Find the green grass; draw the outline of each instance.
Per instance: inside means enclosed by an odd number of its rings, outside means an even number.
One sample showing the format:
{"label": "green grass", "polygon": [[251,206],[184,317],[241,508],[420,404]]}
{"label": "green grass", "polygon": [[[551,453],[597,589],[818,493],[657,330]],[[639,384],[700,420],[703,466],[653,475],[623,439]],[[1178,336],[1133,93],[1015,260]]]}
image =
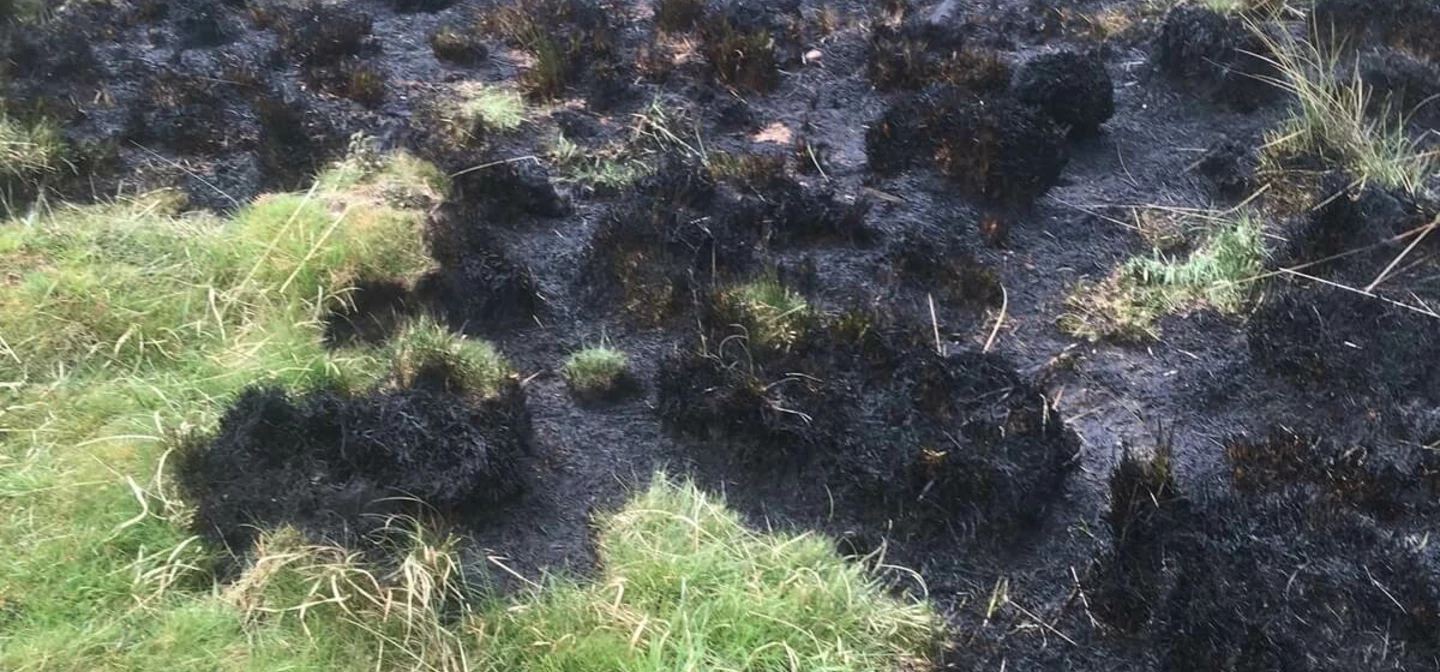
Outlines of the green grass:
{"label": "green grass", "polygon": [[548,153],[548,159],[563,172],[563,178],[595,190],[615,192],[621,190],[653,171],[652,167],[639,156],[645,152],[636,142],[591,152],[561,134],[552,141]]}
{"label": "green grass", "polygon": [[791,346],[802,336],[812,311],[803,296],[771,278],[764,278],[731,288],[722,293],[721,302],[749,332],[749,339],[752,344],[783,349]]}
{"label": "green grass", "polygon": [[940,623],[929,609],[911,599],[894,597],[860,566],[837,557],[832,541],[816,535],[757,534],[744,526],[736,515],[689,484],[672,484],[658,476],[654,484],[620,511],[600,522],[598,548],[603,571],[595,581],[582,584],[554,582],[530,600],[489,622],[483,646],[492,650],[488,669],[549,671],[574,670],[619,670],[641,672],[692,670],[824,670],[837,672],[898,670],[932,653]]}
{"label": "green grass", "polygon": [[565,360],[561,370],[562,375],[572,388],[581,392],[602,392],[614,389],[627,372],[629,365],[628,356],[622,351],[606,345],[585,348],[573,353]]}
{"label": "green grass", "polygon": [[517,130],[527,121],[529,110],[524,100],[518,92],[504,88],[474,83],[465,83],[456,88],[456,96],[445,116],[454,129],[458,139],[466,142],[482,137],[487,133],[504,134]]}
{"label": "green grass", "polygon": [[26,123],[4,115],[0,115],[0,175],[15,178],[27,179],[58,170],[64,164],[65,146],[57,128],[49,122]]}
{"label": "green grass", "polygon": [[[436,184],[409,182],[416,175],[435,175],[407,158],[366,170],[347,162],[324,176],[310,193],[262,197],[228,219],[170,211],[175,198],[161,195],[97,206],[59,208],[31,223],[10,223],[0,235],[0,395],[5,403],[0,426],[0,669],[277,669],[266,661],[299,659],[312,669],[344,666],[354,653],[308,642],[299,628],[279,621],[254,624],[211,594],[208,554],[183,527],[189,512],[163,474],[167,449],[190,430],[212,427],[230,397],[250,384],[361,389],[378,383],[389,369],[380,351],[327,351],[322,345],[323,317],[340,292],[364,278],[407,280],[431,267],[422,239],[425,212],[388,205],[378,195],[397,187],[429,192]],[[288,652],[302,643],[303,655]]]}
{"label": "green grass", "polygon": [[1294,95],[1297,107],[1280,128],[1268,134],[1262,155],[1269,167],[1283,169],[1286,159],[1297,156],[1314,155],[1353,171],[1360,179],[1413,193],[1420,191],[1440,170],[1440,154],[1422,149],[1407,131],[1404,115],[1382,114],[1372,118],[1372,92],[1358,72],[1358,61],[1350,75],[1343,78],[1338,46],[1325,49],[1298,39],[1286,31],[1268,31],[1253,23],[1250,28],[1261,36],[1272,56],[1267,58],[1280,74],[1271,82]]}
{"label": "green grass", "polygon": [[454,392],[489,397],[497,395],[512,373],[508,364],[491,343],[466,338],[427,318],[423,318],[408,325],[388,344],[389,358],[394,364],[397,382],[401,385],[410,385],[417,376],[432,371],[443,372],[448,388]]}
{"label": "green grass", "polygon": [[459,542],[416,528],[394,548],[396,561],[379,566],[349,551],[311,544],[291,529],[265,531],[244,573],[221,585],[210,572],[222,550],[204,546],[188,530],[192,510],[167,477],[168,452],[183,437],[212,429],[232,397],[253,384],[360,391],[410,376],[439,360],[469,392],[488,393],[511,375],[494,348],[450,334],[431,322],[415,322],[385,348],[326,350],[322,319],[348,288],[361,281],[409,282],[428,269],[422,207],[394,205],[443,193],[443,181],[433,167],[405,157],[377,157],[358,142],[350,159],[323,173],[308,193],[264,196],[230,217],[175,212],[173,195],[159,194],[97,206],[61,207],[0,230],[0,579],[0,669],[18,672],[49,670],[635,670],[739,669],[898,670],[902,661],[930,653],[938,621],[925,606],[891,595],[859,565],[842,561],[823,537],[756,534],[692,487],[659,481],[622,511],[599,522],[600,578],[582,583],[545,578],[545,588],[515,599],[493,602],[464,580]]}
{"label": "green grass", "polygon": [[1263,223],[1250,211],[1242,211],[1233,216],[1204,218],[1211,228],[1194,250],[1182,258],[1156,252],[1150,256],[1133,258],[1121,266],[1116,273],[1102,283],[1080,285],[1068,301],[1069,310],[1061,319],[1061,328],[1069,334],[1093,339],[1108,338],[1125,341],[1151,340],[1157,336],[1156,322],[1165,315],[1205,306],[1227,313],[1235,313],[1243,308],[1252,291],[1251,279],[1262,273],[1265,257]]}

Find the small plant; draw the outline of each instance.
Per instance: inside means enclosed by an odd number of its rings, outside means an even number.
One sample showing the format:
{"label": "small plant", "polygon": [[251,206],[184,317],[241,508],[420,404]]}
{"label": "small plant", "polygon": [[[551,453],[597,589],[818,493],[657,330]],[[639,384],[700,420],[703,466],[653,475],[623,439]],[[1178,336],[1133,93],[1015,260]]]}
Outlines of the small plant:
{"label": "small plant", "polygon": [[1263,271],[1264,251],[1263,224],[1251,213],[1243,211],[1232,220],[1218,219],[1218,227],[1184,259],[1169,257],[1157,252],[1153,256],[1132,258],[1102,283],[1081,283],[1068,301],[1070,311],[1061,317],[1061,329],[1071,334],[1095,340],[1106,338],[1124,341],[1152,340],[1156,336],[1155,323],[1164,315],[1203,305],[1228,313],[1240,311],[1250,294],[1250,280]]}
{"label": "small plant", "polygon": [[457,99],[448,118],[459,140],[467,142],[481,137],[486,133],[507,133],[517,129],[527,121],[527,108],[521,96],[515,91],[481,84],[467,83],[457,88]]}
{"label": "small plant", "polygon": [[508,363],[490,343],[467,338],[430,319],[420,319],[404,328],[390,345],[388,350],[397,383],[403,387],[434,386],[456,393],[492,397],[500,392],[511,373]]}
{"label": "small plant", "polygon": [[732,317],[749,330],[749,338],[752,344],[780,349],[785,349],[795,344],[803,334],[810,315],[810,308],[803,296],[786,287],[776,280],[767,278],[738,286],[722,294],[722,306],[729,309]]}
{"label": "small plant", "polygon": [[1367,113],[1371,108],[1372,91],[1357,71],[1342,79],[1337,48],[1326,50],[1298,39],[1284,31],[1274,34],[1253,21],[1250,26],[1273,55],[1265,58],[1280,73],[1267,81],[1296,96],[1298,108],[1278,130],[1268,135],[1261,157],[1267,166],[1282,169],[1288,158],[1305,155],[1315,155],[1344,166],[1365,180],[1415,193],[1440,169],[1440,153],[1422,150],[1406,131],[1405,119],[1386,114],[1372,120]]}
{"label": "small plant", "polygon": [[561,370],[561,374],[569,385],[576,393],[586,396],[601,396],[615,392],[622,386],[628,373],[629,359],[624,352],[604,344],[576,351],[567,358]]}

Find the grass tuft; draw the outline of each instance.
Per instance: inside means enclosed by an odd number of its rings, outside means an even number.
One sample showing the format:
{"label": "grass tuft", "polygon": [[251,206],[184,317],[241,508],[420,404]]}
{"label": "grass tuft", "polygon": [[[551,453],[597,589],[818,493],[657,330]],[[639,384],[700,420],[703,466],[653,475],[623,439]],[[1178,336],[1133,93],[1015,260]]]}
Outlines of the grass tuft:
{"label": "grass tuft", "polygon": [[803,335],[811,316],[811,309],[803,296],[773,279],[766,278],[731,288],[721,294],[721,305],[741,324],[749,330],[749,339],[754,345],[784,349],[794,345]]}
{"label": "grass tuft", "polygon": [[1348,77],[1343,77],[1337,48],[1323,49],[1280,30],[1277,35],[1252,22],[1251,29],[1260,37],[1272,55],[1266,58],[1280,74],[1270,82],[1296,96],[1298,107],[1279,129],[1269,134],[1262,152],[1266,164],[1283,169],[1286,159],[1312,154],[1351,170],[1361,179],[1412,193],[1419,192],[1440,169],[1440,153],[1424,150],[1407,134],[1405,117],[1383,114],[1373,119],[1367,113],[1372,107],[1372,90],[1359,75],[1358,64]]}
{"label": "grass tuft", "polygon": [[833,542],[817,535],[760,534],[745,527],[736,515],[689,483],[673,484],[661,476],[619,512],[600,521],[598,543],[602,575],[587,585],[556,582],[526,605],[502,612],[479,646],[492,652],[489,670],[624,670],[628,672],[671,672],[675,670],[820,670],[850,672],[911,668],[933,651],[940,623],[929,609],[907,598],[893,596],[865,568],[836,556]]}
{"label": "grass tuft", "polygon": [[561,370],[562,375],[573,390],[583,394],[603,394],[617,389],[628,372],[629,364],[628,356],[622,351],[606,345],[584,348],[572,354],[565,361]]}
{"label": "grass tuft", "polygon": [[509,365],[492,344],[467,338],[428,318],[421,318],[405,327],[389,345],[389,354],[398,384],[406,387],[425,384],[433,380],[447,390],[455,393],[475,395],[488,398],[498,395],[512,373]]}
{"label": "grass tuft", "polygon": [[483,137],[487,133],[508,133],[519,129],[528,119],[528,108],[519,93],[507,89],[474,83],[464,83],[456,89],[457,96],[450,111],[445,115],[460,142],[468,142]]}
{"label": "grass tuft", "polygon": [[1231,314],[1242,309],[1251,292],[1249,280],[1262,272],[1265,254],[1262,222],[1253,213],[1242,211],[1231,219],[1211,219],[1215,227],[1199,245],[1184,258],[1171,257],[1157,251],[1152,256],[1134,258],[1122,265],[1115,274],[1100,283],[1082,283],[1068,301],[1069,311],[1061,317],[1060,327],[1068,333],[1093,340],[1106,338],[1123,341],[1153,340],[1157,335],[1155,323],[1165,315],[1204,306]]}
{"label": "grass tuft", "polygon": [[57,128],[49,122],[27,124],[8,116],[0,115],[0,175],[15,178],[27,179],[58,170],[63,164],[65,146]]}

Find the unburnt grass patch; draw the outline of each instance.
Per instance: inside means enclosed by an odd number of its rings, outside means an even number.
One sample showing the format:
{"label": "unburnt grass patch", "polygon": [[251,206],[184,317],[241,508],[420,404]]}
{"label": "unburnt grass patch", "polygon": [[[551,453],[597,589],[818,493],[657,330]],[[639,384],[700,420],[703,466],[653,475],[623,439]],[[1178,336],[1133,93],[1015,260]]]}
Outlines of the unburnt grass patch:
{"label": "unburnt grass patch", "polygon": [[1262,224],[1256,214],[1243,210],[1232,215],[1201,217],[1199,221],[1207,230],[1189,253],[1182,256],[1155,251],[1151,255],[1136,257],[1124,263],[1109,277],[1097,283],[1082,281],[1067,301],[1068,311],[1059,318],[1062,330],[1084,338],[1142,342],[1157,337],[1157,321],[1166,315],[1207,307],[1226,313],[1235,313],[1243,309],[1255,288],[1255,280],[1261,273],[1266,255]]}
{"label": "unburnt grass patch", "polygon": [[614,398],[633,388],[635,382],[630,372],[629,356],[623,351],[605,344],[581,349],[571,354],[562,364],[560,372],[573,393],[583,400],[598,401]]}
{"label": "unburnt grass patch", "polygon": [[1079,445],[1054,409],[1000,357],[974,352],[939,355],[927,331],[899,326],[883,315],[860,310],[834,317],[816,313],[788,295],[747,314],[724,307],[727,302],[743,303],[748,294],[743,289],[736,295],[719,294],[706,322],[708,330],[698,349],[673,355],[663,364],[659,379],[659,413],[670,428],[704,442],[705,450],[726,450],[743,467],[771,473],[820,469],[834,496],[854,512],[876,512],[915,532],[968,532],[984,539],[1013,538],[1038,522],[1063,484]]}

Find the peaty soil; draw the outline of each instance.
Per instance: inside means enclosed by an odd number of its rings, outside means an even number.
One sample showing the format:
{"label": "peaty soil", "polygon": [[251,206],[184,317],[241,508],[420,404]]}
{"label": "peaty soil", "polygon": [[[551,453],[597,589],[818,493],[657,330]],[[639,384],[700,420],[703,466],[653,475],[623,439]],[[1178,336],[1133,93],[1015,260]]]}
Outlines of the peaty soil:
{"label": "peaty soil", "polygon": [[[603,58],[571,60],[557,100],[515,133],[455,144],[438,111],[456,83],[524,81],[531,58],[504,36],[471,29],[501,3],[353,1],[338,10],[275,1],[70,4],[40,31],[9,31],[7,108],[57,118],[86,173],[58,175],[46,186],[79,200],[180,183],[196,207],[227,209],[265,189],[296,187],[360,131],[456,172],[469,167],[431,223],[437,271],[413,301],[376,286],[331,328],[334,342],[382,342],[406,312],[427,306],[454,328],[492,340],[520,371],[525,451],[498,450],[494,417],[445,392],[390,390],[359,398],[251,392],[236,402],[215,440],[197,449],[189,486],[230,507],[201,508],[202,531],[239,548],[249,542],[242,526],[289,524],[341,541],[363,530],[363,503],[402,493],[426,497],[441,517],[469,534],[472,565],[497,577],[592,570],[589,522],[662,467],[722,493],[756,525],[828,532],[845,552],[916,570],[894,580],[940,604],[955,627],[947,669],[1160,670],[1433,669],[1437,655],[1432,527],[1440,429],[1437,321],[1396,304],[1439,306],[1430,240],[1365,297],[1322,284],[1369,285],[1437,212],[1432,204],[1337,177],[1314,179],[1309,208],[1271,218],[1271,266],[1288,268],[1363,247],[1366,252],[1261,283],[1253,315],[1230,317],[1203,310],[1162,320],[1158,341],[1138,346],[1080,342],[1055,327],[1072,289],[1151,247],[1128,221],[1133,207],[1228,207],[1270,178],[1256,173],[1253,150],[1283,117],[1285,100],[1256,82],[1265,64],[1243,26],[1193,6],[1158,16],[1139,2],[1036,0],[901,2],[716,2],[657,33],[650,1],[565,2],[550,35],[604,31]],[[754,159],[716,176],[675,143],[646,157],[656,173],[631,187],[592,190],[543,157],[559,129],[587,149],[625,141],[658,107],[709,154]],[[1428,38],[1402,25],[1355,22],[1364,75],[1411,102],[1433,90]],[[728,286],[768,278],[801,295],[813,310],[799,338],[781,348],[754,341],[755,326],[715,302]],[[568,353],[604,339],[628,352],[640,392],[602,405],[575,399],[556,370]],[[385,427],[425,459],[408,472],[390,445],[344,439],[366,427]],[[259,447],[275,426],[293,451],[270,467]],[[1114,10],[1131,24],[1103,40],[1092,19]],[[402,431],[385,419],[413,406],[424,421]],[[1327,2],[1326,11],[1339,18],[1365,3]]]}

